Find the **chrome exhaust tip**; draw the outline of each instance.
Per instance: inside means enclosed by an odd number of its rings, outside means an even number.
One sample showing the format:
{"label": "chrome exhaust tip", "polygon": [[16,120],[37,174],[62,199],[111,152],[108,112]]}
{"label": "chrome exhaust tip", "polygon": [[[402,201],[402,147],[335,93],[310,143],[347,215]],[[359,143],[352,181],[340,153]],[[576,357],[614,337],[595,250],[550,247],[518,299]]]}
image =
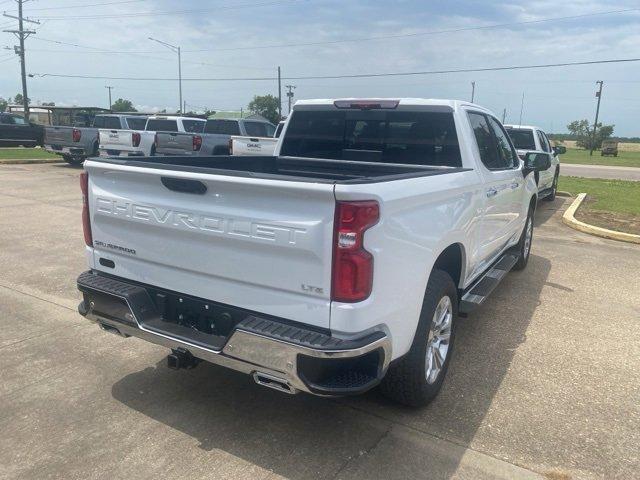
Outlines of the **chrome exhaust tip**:
{"label": "chrome exhaust tip", "polygon": [[254,380],[257,384],[283,392],[289,394],[294,394],[298,393],[298,390],[291,386],[286,380],[264,373],[255,371],[252,376]]}

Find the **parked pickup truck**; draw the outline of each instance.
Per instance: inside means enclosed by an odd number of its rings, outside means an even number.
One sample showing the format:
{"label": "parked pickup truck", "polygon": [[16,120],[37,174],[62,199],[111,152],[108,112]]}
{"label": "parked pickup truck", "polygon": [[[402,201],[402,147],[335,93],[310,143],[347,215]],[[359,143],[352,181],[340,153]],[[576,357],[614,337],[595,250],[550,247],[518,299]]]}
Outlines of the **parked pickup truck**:
{"label": "parked pickup truck", "polygon": [[441,387],[451,356],[458,314],[466,314],[482,303],[512,268],[523,269],[529,260],[537,195],[533,172],[548,169],[551,159],[546,152],[531,152],[521,163],[505,130],[493,114],[480,106],[460,101],[408,99],[298,101],[273,157],[156,157],[152,159],[92,159],[86,162],[81,177],[84,237],[90,270],[81,274],[76,282],[84,297],[78,312],[110,333],[137,337],[172,349],[167,361],[170,368],[190,368],[205,360],[251,375],[258,384],[288,393],[305,392],[326,396],[361,393],[379,384],[383,392],[403,404],[422,405],[432,400]]}
{"label": "parked pickup truck", "polygon": [[99,142],[98,133],[99,129],[120,130],[133,129],[142,117],[128,115],[106,114],[95,116],[91,127],[81,127],[53,126],[45,128],[44,142],[46,150],[62,156],[64,160],[73,165],[81,164],[85,159],[99,154]]}
{"label": "parked pickup truck", "polygon": [[262,137],[258,136],[254,137],[248,136],[231,136],[229,143],[229,154],[236,156],[256,156],[265,155],[269,156],[274,154],[279,137],[285,123],[281,121],[276,127],[272,137]]}
{"label": "parked pickup truck", "polygon": [[257,119],[209,119],[204,126],[204,130],[195,134],[167,133],[163,132],[157,134],[156,153],[163,155],[184,155],[197,156],[230,155],[230,141],[232,136],[272,137],[275,131],[275,126],[265,121]]}
{"label": "parked pickup truck", "polygon": [[152,156],[154,153],[155,132],[146,132],[145,128],[148,119],[147,116],[126,116],[123,123],[127,128],[102,128],[98,130],[99,153],[111,156]]}
{"label": "parked pickup truck", "polygon": [[548,169],[536,173],[534,177],[538,186],[538,195],[540,199],[551,201],[555,200],[560,170],[560,160],[559,155],[566,153],[566,147],[562,146],[552,146],[545,132],[537,126],[508,125],[504,125],[513,143],[520,158],[523,159],[528,152],[535,151],[545,152],[551,155],[551,163]]}
{"label": "parked pickup truck", "polygon": [[4,113],[0,112],[0,147],[13,147],[22,146],[31,148],[37,146],[42,145],[44,132],[43,126],[28,121],[22,116],[10,113]]}

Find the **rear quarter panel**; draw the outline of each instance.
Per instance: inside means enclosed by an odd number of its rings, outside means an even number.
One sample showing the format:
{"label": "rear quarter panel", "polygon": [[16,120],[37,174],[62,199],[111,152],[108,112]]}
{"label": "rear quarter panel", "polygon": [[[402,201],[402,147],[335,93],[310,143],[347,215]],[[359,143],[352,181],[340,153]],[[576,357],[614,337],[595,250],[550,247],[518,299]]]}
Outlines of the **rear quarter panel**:
{"label": "rear quarter panel", "polygon": [[365,232],[364,246],[374,256],[374,276],[372,294],[366,301],[353,304],[332,302],[331,319],[332,330],[348,333],[365,330],[376,325],[391,332],[394,359],[407,352],[414,337],[428,279],[435,261],[441,252],[450,245],[458,243],[463,247],[463,266],[462,279],[468,266],[468,252],[472,249],[480,226],[481,184],[477,172],[470,170],[461,172],[372,184],[354,185],[336,185],[336,200],[377,200],[380,205],[380,222]]}

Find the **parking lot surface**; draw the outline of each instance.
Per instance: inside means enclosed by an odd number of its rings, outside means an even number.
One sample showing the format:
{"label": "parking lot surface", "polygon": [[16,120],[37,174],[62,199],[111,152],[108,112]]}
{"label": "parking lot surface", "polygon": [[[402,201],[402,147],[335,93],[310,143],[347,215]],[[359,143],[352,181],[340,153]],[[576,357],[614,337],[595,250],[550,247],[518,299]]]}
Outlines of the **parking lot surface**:
{"label": "parking lot surface", "polygon": [[60,164],[0,166],[0,432],[0,479],[228,478],[233,479],[460,478],[464,479],[507,478],[636,479],[640,466],[640,247],[592,237],[565,227],[559,219],[568,202],[558,197],[554,203],[540,202],[532,254],[527,270],[510,273],[503,284],[480,310],[459,322],[456,349],[441,395],[424,409],[409,409],[392,404],[374,391],[362,397],[328,400],[305,395],[287,396],[254,384],[249,377],[206,364],[189,371],[172,371],[165,367],[166,350],[135,339],[124,339],[101,331],[77,314],[76,276],[86,269],[80,215],[79,169]]}

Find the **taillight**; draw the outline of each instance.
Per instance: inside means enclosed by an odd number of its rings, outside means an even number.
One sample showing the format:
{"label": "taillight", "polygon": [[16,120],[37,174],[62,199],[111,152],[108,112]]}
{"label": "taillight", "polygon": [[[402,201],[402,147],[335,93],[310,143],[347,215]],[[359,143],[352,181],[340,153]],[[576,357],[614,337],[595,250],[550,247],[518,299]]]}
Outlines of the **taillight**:
{"label": "taillight", "polygon": [[229,138],[228,145],[229,155],[233,155],[233,138]]}
{"label": "taillight", "polygon": [[83,230],[85,242],[87,246],[93,246],[92,237],[91,227],[90,222],[89,205],[88,194],[88,172],[85,171],[80,174],[80,185],[82,193],[82,220]]}
{"label": "taillight", "polygon": [[399,100],[379,99],[381,100],[338,100],[334,101],[334,107],[342,109],[358,109],[362,110],[381,109],[395,109],[399,104]]}
{"label": "taillight", "polygon": [[198,135],[193,135],[192,140],[193,151],[199,151],[202,145],[202,137]]}
{"label": "taillight", "polygon": [[140,144],[141,138],[141,134],[137,132],[133,132],[132,135],[132,143],[134,147],[138,147]]}
{"label": "taillight", "polygon": [[379,219],[379,204],[375,201],[359,201],[349,202],[337,201],[334,223],[334,236],[332,282],[332,300],[343,302],[358,302],[366,299],[371,294],[373,278],[373,255],[364,249],[363,242],[364,234],[366,230],[377,223]]}
{"label": "taillight", "polygon": [[73,128],[72,133],[72,138],[73,142],[79,142],[81,138],[81,130],[77,129],[78,128]]}

